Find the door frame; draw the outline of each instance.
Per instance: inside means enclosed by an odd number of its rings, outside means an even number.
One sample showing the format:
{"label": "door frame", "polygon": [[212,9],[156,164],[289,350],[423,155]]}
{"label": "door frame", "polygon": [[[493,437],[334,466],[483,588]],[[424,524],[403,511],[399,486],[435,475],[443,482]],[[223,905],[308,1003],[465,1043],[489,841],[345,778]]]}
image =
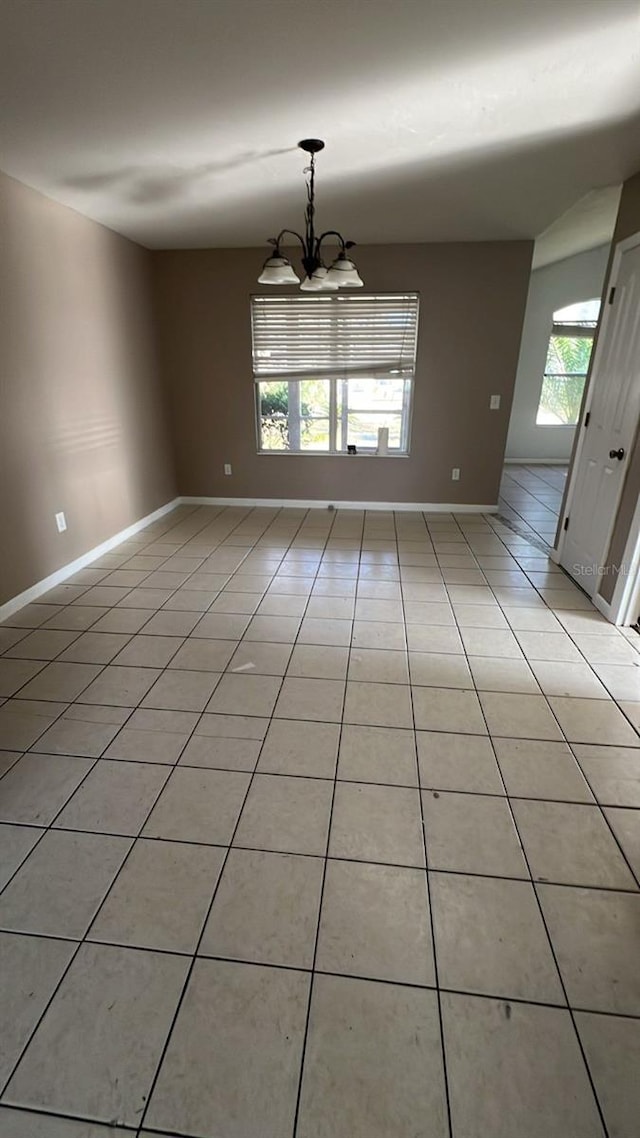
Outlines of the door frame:
{"label": "door frame", "polygon": [[598,595],[593,599],[597,607],[612,623],[621,626],[634,624],[640,614],[640,497],[635,508],[622,560],[623,564],[628,565],[628,575],[618,574],[611,602],[608,603]]}
{"label": "door frame", "polygon": [[[610,271],[606,283],[606,293],[603,297],[603,312],[589,374],[586,395],[577,426],[578,440],[569,471],[567,492],[561,517],[558,543],[552,554],[552,560],[560,565],[565,541],[565,523],[570,514],[576,489],[577,474],[585,442],[584,422],[592,403],[602,356],[606,333],[615,313],[615,306],[609,303],[610,290],[616,286],[623,254],[640,245],[640,231],[616,243]],[[637,582],[640,591],[640,581],[636,582],[636,574],[630,573],[628,579],[618,578],[611,603],[606,602],[600,595],[598,585],[591,599],[593,604],[613,623],[623,624],[622,611],[624,602],[625,615],[630,603],[632,590]],[[625,555],[631,551],[638,555],[638,567],[640,573],[640,502],[636,508]],[[621,479],[614,510],[611,517],[603,550],[604,556],[609,550],[622,493],[627,475]],[[635,532],[635,541],[630,542]]]}

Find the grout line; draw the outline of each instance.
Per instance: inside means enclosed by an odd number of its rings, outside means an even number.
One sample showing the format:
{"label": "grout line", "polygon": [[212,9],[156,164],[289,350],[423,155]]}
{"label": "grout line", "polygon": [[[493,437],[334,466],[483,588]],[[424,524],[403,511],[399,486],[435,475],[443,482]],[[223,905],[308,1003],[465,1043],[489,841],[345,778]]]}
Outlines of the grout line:
{"label": "grout line", "polygon": [[[245,576],[246,574],[239,574],[240,567],[249,559],[257,553],[259,557],[275,562],[277,559],[278,565],[265,573],[262,572],[259,564],[254,571],[257,576],[270,576],[270,583],[262,593],[259,594],[260,599],[256,608],[259,609],[267,596],[273,582],[288,575],[286,570],[299,564],[302,567],[308,565],[310,568],[312,564],[315,566],[314,574],[304,574],[298,578],[295,573],[293,578],[312,582],[311,588],[306,592],[291,594],[296,596],[305,596],[305,603],[302,616],[298,619],[298,627],[297,627],[297,633],[295,639],[291,643],[282,646],[290,649],[287,669],[282,676],[276,676],[273,679],[280,679],[279,692],[282,691],[284,681],[288,678],[316,679],[324,679],[325,677],[291,677],[288,672],[288,669],[295,647],[304,643],[300,641],[300,634],[301,634],[301,629],[311,598],[315,596],[327,602],[342,595],[339,592],[313,594],[314,585],[320,580],[343,580],[356,583],[355,597],[357,602],[357,580],[365,580],[369,582],[374,582],[376,578],[375,570],[386,566],[387,562],[383,559],[387,551],[384,549],[378,549],[377,542],[379,545],[394,545],[396,556],[395,566],[399,569],[397,583],[399,584],[402,605],[404,612],[404,584],[415,584],[419,582],[404,582],[401,573],[400,554],[400,544],[410,544],[418,540],[411,537],[400,539],[398,534],[399,519],[390,511],[394,526],[394,539],[393,542],[388,538],[388,529],[386,523],[379,527],[378,526],[372,526],[367,534],[367,512],[362,512],[362,518],[361,518],[361,524],[360,524],[360,543],[359,542],[358,567],[360,571],[365,567],[370,570],[370,576],[360,577],[359,575],[355,577],[352,575],[334,578],[328,576],[328,573],[322,571],[327,568],[330,570],[334,569],[336,573],[344,572],[346,566],[350,566],[356,563],[350,559],[343,562],[332,561],[324,562],[323,557],[331,546],[331,536],[335,530],[337,531],[336,522],[342,512],[338,511],[332,516],[330,525],[310,534],[306,539],[311,543],[305,546],[296,545],[296,539],[302,535],[306,524],[312,515],[312,510],[300,511],[298,518],[295,519],[298,523],[292,534],[287,526],[288,537],[285,537],[272,546],[259,544],[275,523],[277,523],[278,518],[285,517],[285,511],[281,509],[266,511],[266,516],[262,517],[259,509],[237,508],[227,511],[223,509],[221,506],[211,518],[210,508],[204,507],[201,509],[196,508],[191,511],[185,517],[183,517],[181,514],[177,524],[168,526],[166,530],[159,532],[156,529],[157,522],[151,528],[153,530],[152,539],[147,545],[141,545],[139,550],[135,550],[123,564],[124,569],[128,561],[138,556],[145,556],[144,550],[154,545],[169,544],[174,544],[166,541],[163,543],[161,537],[164,535],[166,537],[181,530],[181,528],[184,528],[184,523],[190,518],[191,524],[199,519],[203,522],[203,525],[175,547],[174,551],[165,558],[165,561],[171,560],[173,557],[188,556],[187,551],[191,543],[194,543],[194,545],[197,545],[196,537],[212,529],[214,518],[219,518],[224,514],[228,521],[234,523],[231,528],[226,530],[226,532],[223,534],[223,536],[217,535],[216,543],[207,555],[199,560],[199,564],[188,575],[183,582],[171,592],[167,600],[163,601],[158,609],[149,610],[149,616],[148,619],[145,621],[145,623],[135,633],[125,634],[129,637],[126,642],[128,645],[134,637],[143,634],[147,624],[160,612],[173,611],[180,612],[189,610],[167,610],[163,607],[171,597],[183,589],[188,589],[188,581],[196,573],[208,570],[202,570],[202,565],[222,549],[235,550],[239,558],[238,563],[228,576],[226,569],[223,574],[227,578],[221,589],[218,590],[206,610],[200,613],[193,629],[187,635],[175,639],[180,639],[180,646],[175,650],[178,651],[191,638],[199,639],[197,636],[197,628],[203,617],[209,613],[216,601],[224,592],[234,592],[233,588],[228,588],[235,575]],[[152,1092],[160,1072],[165,1053],[170,1041],[173,1030],[197,956],[197,952],[207,924],[208,916],[210,915],[231,848],[251,848],[251,847],[231,847],[243,812],[244,806],[256,774],[271,774],[274,777],[282,777],[274,772],[258,770],[260,758],[258,757],[251,772],[238,772],[251,774],[241,809],[237,818],[235,828],[217,878],[213,896],[205,915],[197,946],[193,954],[185,953],[178,953],[173,955],[184,955],[193,957],[172,1022],[166,1038],[164,1047],[156,1069],[151,1089],[147,1096],[147,1104],[145,1108],[145,1115],[144,1116],[139,1126],[142,1127]],[[316,969],[317,952],[319,942],[319,931],[322,917],[322,903],[329,860],[362,861],[362,859],[346,859],[347,858],[331,859],[328,852],[337,786],[339,782],[346,784],[356,780],[345,780],[338,777],[338,770],[339,770],[339,749],[337,754],[327,835],[327,842],[324,855],[300,855],[300,856],[314,856],[315,857],[323,856],[324,867],[323,867],[321,898],[318,909],[318,920],[316,925],[316,939],[315,939],[313,966],[311,970],[311,983],[309,989],[308,1007],[307,1007],[307,1020],[306,1020],[306,1027],[305,1027],[305,1035],[304,1035],[304,1042],[303,1042],[303,1050],[302,1050],[302,1056],[301,1056],[301,1063],[300,1064],[300,1079],[298,1084],[298,1097],[297,1097],[297,1105],[296,1105],[296,1119],[300,1105],[300,1099],[304,1074],[304,1062],[309,1027],[310,1008],[311,1008],[312,990],[313,990],[313,976],[317,973],[322,973],[322,970]],[[490,525],[490,523],[487,523],[486,526],[466,526],[464,530],[452,514],[450,522],[455,524],[448,525],[446,530],[435,527],[433,533],[429,529],[429,522],[422,516],[422,523],[425,524],[425,537],[429,541],[429,546],[433,550],[432,538],[439,536],[441,542],[445,542],[449,533],[455,532],[462,533],[464,541],[460,542],[460,550],[470,554],[474,561],[477,568],[484,574],[485,570],[478,564],[476,551],[469,544],[470,540],[473,540],[474,533],[477,533],[478,536],[484,536],[487,533],[487,530],[492,530],[492,534],[504,547],[504,554],[496,554],[497,556],[509,557],[514,561],[514,565],[518,565],[519,571],[524,572],[524,575],[529,576],[527,572],[520,569],[518,560],[519,557],[527,556],[526,554],[523,554],[519,547],[512,554],[511,547],[503,544],[499,532],[493,529],[493,527]],[[55,821],[60,815],[96,766],[97,762],[105,759],[105,761],[111,761],[111,762],[128,762],[132,760],[106,759],[105,752],[120,735],[120,732],[124,730],[134,713],[139,708],[155,684],[168,670],[170,673],[176,670],[168,668],[170,661],[163,668],[159,669],[159,675],[152,686],[134,708],[120,708],[128,713],[125,723],[118,728],[113,738],[102,751],[101,756],[95,759],[79,784],[68,798],[47,827],[14,822],[9,822],[11,825],[22,825],[23,827],[43,830],[40,838],[25,857],[15,872],[14,877],[24,865],[24,863],[35,850],[44,836],[54,826]],[[182,764],[180,761],[189,739],[195,735],[198,725],[202,722],[203,716],[208,713],[204,710],[196,713],[197,719],[191,733],[184,733],[189,735],[174,763],[165,764],[154,763],[151,759],[147,765],[162,766],[167,765],[169,771],[137,835],[131,836],[131,835],[118,835],[119,837],[131,838],[130,848],[108,890],[94,915],[90,927],[92,927],[102,907],[105,903],[118,877],[138,840],[142,837],[142,830],[177,767],[184,766],[189,769],[212,769],[213,770],[227,769],[227,768],[220,768],[220,767],[215,768],[191,768],[188,763]],[[40,1025],[48,1009],[52,1003],[81,946],[88,938],[89,928],[79,943],[75,953],[72,956],[57,986],[56,987],[9,1076],[10,1081]],[[248,522],[250,531],[251,527],[251,519],[253,518],[255,522],[264,523],[259,532],[252,532],[247,535],[250,541],[252,539],[252,544],[244,545],[245,544],[233,545],[231,542],[227,546],[227,541],[238,530],[237,536],[241,537],[244,524]],[[42,700],[36,700],[38,703],[51,703],[52,707],[58,705],[65,708],[49,723],[31,744],[31,749],[53,724],[59,720],[65,714],[66,711],[70,705],[66,701],[42,701]],[[256,614],[256,609],[250,614],[242,614],[248,617],[247,626],[239,641],[235,640],[235,637],[230,638],[237,644],[234,653],[238,651],[243,644],[246,647],[252,644],[270,644],[270,641],[247,641],[244,639],[248,626]],[[558,967],[548,928],[542,911],[542,906],[541,907],[534,881],[531,880],[549,942],[551,946],[551,953],[556,961],[556,967]],[[508,612],[511,609],[507,603],[506,609],[496,596],[497,607],[504,615],[512,633],[517,639],[519,633],[510,626]],[[275,701],[270,716],[254,717],[259,719],[268,719],[269,723],[259,749],[260,755],[271,724],[274,722],[274,711],[277,703],[277,696]],[[530,581],[528,587],[532,587],[544,603],[544,610],[541,608],[540,611],[552,611],[558,620],[557,611],[550,608],[540,590]],[[630,895],[635,895],[635,890],[614,889],[609,887],[580,886],[580,888],[599,889],[600,891],[611,891],[611,892],[618,892],[618,893],[629,893]],[[441,1013],[441,1006],[440,1006],[440,996],[438,996],[439,1015],[440,1015],[441,1037],[443,1047],[444,1078],[447,1079],[446,1057],[444,1057],[444,1035],[442,1034],[442,1013]],[[429,905],[431,925],[432,926],[432,941],[433,941],[434,967],[436,968],[436,980],[438,979],[434,928],[433,927],[433,914]],[[152,570],[143,578],[143,582],[130,590],[125,596],[128,596],[133,590],[144,587],[144,580],[156,572],[163,572],[162,565]],[[608,824],[602,803],[600,803],[594,795],[594,803],[575,803],[574,805],[589,805],[593,807],[595,804]],[[355,613],[351,621],[351,638],[348,650],[348,662],[350,662],[355,623],[356,623]],[[42,629],[42,626],[22,629],[22,626],[17,626],[25,634],[21,637],[22,641],[33,632],[41,630],[50,631]],[[418,766],[417,751],[416,752],[416,766],[418,770],[418,785],[409,789],[418,790],[420,801],[421,802],[421,809],[422,809],[422,789]],[[233,657],[231,657],[229,662],[221,672],[214,687],[214,693],[223,675],[231,674],[230,664]],[[455,627],[460,635],[460,627],[455,609],[450,603],[454,624],[448,627]],[[417,686],[423,690],[430,691],[430,685],[412,685],[409,681],[409,694],[412,702],[413,707],[413,686]],[[69,632],[77,631],[77,635],[67,648],[81,636],[93,628],[90,626],[87,629],[80,630],[68,629],[62,631],[69,631]],[[408,532],[411,534],[415,532],[415,524],[413,523],[408,528],[406,524],[406,520],[403,515],[403,534]],[[287,556],[292,550],[300,551],[301,556],[287,562]],[[573,755],[574,760],[581,771],[586,783],[591,789],[589,781],[586,776],[577,757]],[[575,645],[574,634],[570,632],[559,622],[563,631]],[[124,947],[146,951],[163,951],[158,949],[143,949],[142,946],[125,945]],[[403,621],[403,629],[404,629],[404,648],[402,650],[407,653],[406,620]],[[469,665],[469,656],[465,650],[461,653],[454,654],[457,658],[464,658]],[[516,800],[519,796],[504,794],[510,810],[511,799]],[[208,843],[184,843],[204,848],[212,848]],[[274,553],[274,556],[269,558],[269,550],[281,550],[282,548],[286,549],[284,554],[278,552],[277,555]],[[59,832],[82,832],[95,833],[95,831],[67,831],[64,827],[55,827]],[[523,848],[513,811],[511,812],[518,839]],[[429,869],[426,862],[426,876],[427,876],[427,898],[429,899]],[[340,736],[344,725],[344,703],[343,703],[343,713],[339,725]],[[113,663],[113,660],[103,666],[95,678],[102,675],[102,672]],[[205,675],[212,674],[200,669],[184,669]],[[442,793],[474,794],[467,791],[442,791]],[[576,1027],[573,1013],[584,1009],[569,1008],[575,1028]],[[48,664],[58,660],[57,657],[43,663],[42,673]],[[348,682],[348,672],[344,684],[343,701],[346,696],[347,687],[346,684]],[[366,783],[366,785],[394,786],[398,784],[380,783],[380,784]],[[146,838],[147,841],[156,840],[156,841],[173,841],[173,839]],[[576,888],[568,883],[554,883],[561,887]],[[546,695],[542,694],[548,708],[554,713]],[[584,1051],[576,1028],[578,1042],[584,1059]],[[542,799],[533,799],[534,801],[561,801],[566,802],[566,800]],[[523,856],[525,857],[525,862],[531,874],[526,852],[523,849]],[[447,594],[449,596],[449,583],[442,581]],[[118,665],[120,667],[144,667],[145,665]],[[473,690],[476,692],[476,694],[479,692],[472,675]],[[612,704],[622,711],[616,700],[611,697]],[[472,874],[471,876],[478,876],[478,877],[493,877],[494,875]],[[482,795],[482,797],[496,797],[499,800],[503,795]],[[513,1002],[537,1003],[537,1001],[513,1000]],[[110,611],[118,610],[120,603],[110,607]],[[293,775],[288,777],[309,778],[314,776]],[[438,566],[439,562],[437,552],[434,552],[433,556]],[[47,939],[46,934],[35,934],[35,933],[24,934],[38,936],[43,935],[43,939]],[[438,870],[437,873],[455,873],[449,870]],[[117,569],[107,570],[105,576],[109,576],[111,572],[117,572]],[[599,701],[609,707],[610,699]],[[78,708],[82,708],[82,706],[93,706],[78,704],[75,701],[71,701]],[[15,765],[21,760],[19,759],[5,773],[7,773],[15,768]],[[90,585],[86,587],[85,593],[97,586]],[[13,699],[20,699],[19,694],[11,697],[8,697],[8,701]],[[112,942],[96,942],[96,941],[89,941],[89,943],[111,944]],[[369,559],[363,560],[363,552],[369,554]],[[71,605],[62,605],[60,611],[63,611],[65,608],[71,608]],[[425,859],[426,859],[426,839],[423,827],[423,837],[425,841]],[[594,667],[587,661],[591,670],[597,676]],[[90,761],[94,756],[80,756]],[[504,999],[505,997],[491,997],[490,995],[484,998]],[[155,710],[171,710],[171,709],[162,709],[144,708],[151,711]],[[565,993],[564,981],[562,980],[562,977],[560,976],[562,988]],[[375,979],[374,977],[357,977],[358,979]],[[495,597],[494,586],[488,585]],[[615,837],[615,834],[613,836],[615,839],[617,847],[621,845]],[[601,1013],[601,1014],[609,1014],[609,1015],[619,1015],[619,1013]],[[289,595],[284,593],[273,593],[281,596]],[[97,618],[94,623],[99,623],[102,617]],[[406,554],[407,558],[413,552],[410,550]],[[496,762],[499,770],[500,766],[496,755]],[[331,975],[343,975],[339,973],[327,973]],[[587,1072],[588,1072],[588,1077],[592,1079],[587,1065]],[[349,548],[348,550],[345,550],[345,553],[354,552]],[[559,610],[563,612],[572,612],[573,610]],[[305,969],[296,969],[296,971],[309,971]],[[441,566],[438,571],[442,574],[443,568]],[[416,736],[414,720],[414,741]],[[527,880],[526,878],[518,878],[514,880]],[[22,657],[10,657],[19,659],[27,659]],[[631,1016],[624,1016],[623,1018],[636,1018]],[[219,615],[239,615],[239,614],[220,614]],[[570,751],[573,754],[573,747],[570,745]],[[386,682],[386,681],[367,681],[367,682]],[[469,690],[469,689],[456,689],[456,688],[450,690]],[[25,753],[35,753],[36,754],[41,753],[31,751]],[[634,809],[634,807],[624,807],[625,809]],[[276,965],[268,965],[274,967],[285,967]],[[444,992],[452,989],[442,988]],[[352,541],[351,532],[348,541]],[[184,708],[179,708],[177,711],[184,711]],[[41,603],[46,603],[46,596]],[[585,610],[574,610],[579,613]],[[326,647],[337,647],[326,644]],[[175,653],[172,655],[171,660],[175,658]],[[531,666],[531,662],[527,659],[528,665]],[[375,557],[380,556],[380,560],[376,560]],[[291,851],[281,851],[285,853],[291,853]],[[564,1006],[564,1005],[548,1005],[548,1006]],[[141,536],[148,531],[142,531]],[[309,556],[304,556],[305,550]],[[53,939],[68,939],[55,937]],[[415,987],[416,985],[406,985],[410,987]],[[547,590],[549,586],[544,586],[544,589]],[[414,568],[421,568],[422,566],[415,566]],[[212,568],[211,572],[218,572]],[[497,585],[498,591],[502,587]],[[231,518],[228,517],[228,513],[231,513]],[[82,606],[73,605],[73,607],[82,607]],[[123,611],[126,609],[127,606],[123,606]],[[263,675],[257,672],[252,674]],[[227,959],[227,958],[214,958],[213,959]],[[383,623],[396,623],[396,622],[383,622]],[[393,981],[380,981],[393,983]],[[448,1101],[448,1088],[447,1088],[447,1101]],[[292,719],[293,722],[297,722],[298,720]],[[411,567],[405,564],[405,568]],[[25,687],[30,681],[26,681]],[[639,733],[635,728],[636,735]],[[451,586],[456,587],[453,582]],[[243,594],[247,596],[254,594]],[[365,600],[373,598],[362,598]],[[208,706],[209,699],[205,705]],[[483,554],[483,557],[490,556]],[[272,619],[279,619],[275,616]],[[147,556],[157,556],[152,554]],[[43,623],[48,623],[48,619]],[[62,654],[66,649],[62,649]],[[491,738],[491,736],[481,736]],[[19,1107],[14,1109],[24,1109]],[[484,708],[482,713],[484,717]],[[562,737],[565,737],[562,731]],[[427,551],[426,543],[425,552]],[[184,734],[176,732],[176,734]],[[411,867],[415,870],[415,866]],[[405,686],[405,685],[398,685],[398,686]],[[574,697],[567,697],[567,698],[574,698]],[[524,800],[531,800],[531,799],[524,799]],[[565,804],[572,805],[572,803]],[[17,930],[10,930],[10,931],[17,931]],[[18,689],[19,692],[22,688]],[[437,582],[434,582],[434,584],[437,584]],[[514,694],[520,694],[520,693],[514,693]],[[105,706],[111,706],[111,705],[105,705]],[[226,714],[226,713],[220,713],[220,714]],[[380,726],[386,726],[386,725],[380,725]],[[245,962],[245,963],[251,963],[251,962]],[[182,571],[177,571],[176,572],[182,572]]]}
{"label": "grout line", "polygon": [[[0,1100],[4,1095],[11,1081],[46,1015],[78,955],[80,949],[85,942],[90,929],[101,911],[115,883],[127,862],[136,843],[170,779],[175,768],[171,768],[168,773],[143,820],[137,835],[133,836],[129,835],[122,837],[132,837],[131,845],[82,938],[78,943],[68,962],[35,1024],[21,1047],[17,1060],[13,1063],[8,1076],[0,1086]],[[83,778],[52,818],[46,828],[47,832],[53,828],[56,820],[71,801],[100,760],[96,758]],[[222,872],[221,868],[218,883]]]}
{"label": "grout line", "polygon": [[[519,829],[516,815],[511,803],[498,761],[496,752],[492,742],[492,747],[507,796],[506,801],[517,838],[529,876],[542,924],[544,928],[550,952],[553,960],[568,1012],[570,1016],[578,1046],[605,1136],[609,1134],[604,1115],[576,1022],[574,1010],[571,1006],[567,989],[541,901],[536,886],[536,880],[533,875],[528,855]],[[483,716],[484,708],[480,704]]]}
{"label": "grout line", "polygon": [[[253,772],[250,776],[242,803],[217,878],[211,899],[205,913],[200,932],[173,1017],[159,1057],[154,1075],[146,1095],[146,1102],[139,1126],[139,1133],[143,1130],[146,1118],[167,1052],[189,985],[199,955],[199,951],[231,851],[237,831],[257,773],[260,757],[269,730],[267,726]],[[269,719],[269,727],[273,721],[275,708],[284,683],[284,677],[282,677],[270,716],[262,717]],[[307,510],[295,532],[293,540],[303,526],[308,513]]]}
{"label": "grout line", "polygon": [[[567,991],[543,909],[537,890],[526,850],[521,836],[516,817],[511,805],[507,790],[497,758],[497,754],[491,740],[492,747],[498,768],[505,790],[506,802],[530,879],[557,973],[571,1019],[576,1037],[605,1136],[609,1133],[586,1056],[578,1030],[574,1014],[570,1004]],[[486,718],[484,707],[478,696],[477,689],[475,689],[478,702],[487,730],[490,740],[489,728]],[[545,701],[553,715],[553,710],[545,696]],[[558,723],[563,739],[564,733]]]}
{"label": "grout line", "polygon": [[[438,962],[438,952],[436,939],[434,915],[431,896],[431,886],[427,837],[421,782],[413,691],[413,685],[409,684],[409,695],[411,706],[411,715],[413,727],[413,740],[418,788],[418,802],[425,873],[426,902],[428,911],[437,1005],[443,1080],[443,1085],[448,1133],[453,1138],[453,1124],[451,1100],[452,1094],[449,1085],[449,1076],[447,1060],[444,1024]],[[405,642],[408,651],[408,643],[406,633],[406,612],[403,592],[403,607]]]}
{"label": "grout line", "polygon": [[[73,703],[78,701],[80,695],[84,694],[88,689],[105,671],[108,667],[113,666],[112,661],[102,665],[94,664],[87,664],[86,666],[91,667],[100,667],[100,671],[89,681],[87,683],[74,697],[73,699],[68,702]],[[129,589],[125,595],[125,596],[121,597],[119,601],[115,604],[111,606],[106,606],[110,608],[110,612],[119,607],[121,601],[123,600],[133,592],[135,588],[139,588],[143,586],[138,585]],[[10,698],[14,699],[17,698],[21,698],[19,693],[25,689],[32,680],[28,680],[16,690]],[[165,602],[170,599],[170,597],[174,595],[179,589],[184,587],[187,581],[183,581],[181,585],[178,586],[170,592],[170,596],[166,598]],[[150,614],[148,620],[144,623],[147,624],[156,614],[157,610],[155,609],[149,611]],[[128,641],[126,647],[134,637],[141,634],[139,629],[137,633],[133,633]],[[155,572],[159,570],[150,570],[143,579],[144,581]],[[89,592],[95,586],[88,586],[81,595],[82,596]],[[195,569],[188,575],[187,580],[195,574],[199,570]],[[37,675],[41,675],[44,670],[45,672],[47,664],[40,671]],[[230,532],[232,533],[234,528],[238,528],[238,525],[243,524],[239,521],[236,526],[232,528]],[[63,605],[62,607],[64,608],[73,606],[75,602],[71,602],[70,606]],[[158,675],[154,684],[160,679],[160,675]],[[22,699],[26,698],[28,699],[33,697],[26,696],[28,697],[23,696]],[[248,554],[248,552],[240,563],[241,564]],[[164,672],[166,669],[166,665],[165,668],[161,669],[161,672]],[[83,607],[77,605],[74,607]],[[89,631],[87,628],[83,631]],[[172,553],[169,557],[174,556]],[[119,570],[111,570],[114,572]],[[142,628],[146,625],[142,625],[141,628]],[[39,625],[38,630],[41,630]],[[80,664],[79,666],[83,666],[85,665]],[[37,677],[32,677],[32,679],[37,678]],[[202,528],[206,528],[206,525]],[[136,554],[132,555],[136,557]],[[144,694],[150,694],[148,692]],[[63,631],[62,629],[58,631]],[[57,662],[62,662],[61,660]],[[154,544],[155,542],[150,543]],[[170,530],[167,532],[171,532]],[[64,700],[61,702],[65,702]],[[200,532],[202,531],[197,531]],[[180,548],[182,547],[177,547]],[[126,607],[128,606],[123,606]],[[34,631],[36,630],[31,630]],[[122,666],[124,665],[119,665]]]}
{"label": "grout line", "polygon": [[[292,1133],[293,1138],[297,1135],[301,1107],[307,1048],[310,1026],[315,974],[316,974],[318,949],[323,910],[325,889],[329,858],[329,852],[332,830],[335,801],[337,791],[338,771],[344,721],[344,712],[347,694],[347,678],[349,673],[355,620],[356,601],[354,599],[353,610],[354,616],[351,621],[350,638],[348,647],[347,666],[343,690],[341,710],[341,718],[339,726],[332,791],[327,828],[315,934],[304,1030],[300,1055],[300,1067],[293,1121]],[[366,512],[362,524],[358,562],[359,567],[362,553],[362,541],[366,524]],[[327,536],[327,542],[335,524],[335,517]],[[318,579],[317,574],[314,583]]]}
{"label": "grout line", "polygon": [[[81,1123],[85,1122],[104,1128],[106,1133],[111,1129],[111,1125],[94,1116],[75,1115],[61,1111],[48,1110],[40,1105],[30,1105],[0,1102],[0,1124],[2,1120],[4,1111],[14,1111],[28,1117],[35,1115],[37,1119],[61,1120],[66,1122]],[[118,1123],[114,1134],[121,1134],[126,1138],[136,1138],[137,1132],[137,1126],[125,1126]]]}
{"label": "grout line", "polygon": [[[482,999],[513,1003],[520,1005],[551,1008],[583,1014],[597,1015],[613,1019],[640,1022],[640,1014],[616,1011],[578,1004],[569,1005],[564,1001],[544,1000],[511,995],[507,992],[499,992],[458,987],[445,984],[438,985],[394,979],[372,973],[342,972],[326,968],[278,963],[268,960],[201,952],[195,959],[299,973],[311,976],[318,975],[372,982],[398,988],[405,988],[475,997]],[[19,930],[9,930],[10,933],[36,940],[51,941],[80,945],[84,943],[106,948],[118,948],[135,953],[152,953],[156,955],[177,957],[192,960],[194,952],[180,949],[170,949],[148,945],[93,938],[88,940]],[[0,1106],[24,1108],[23,1104],[3,1101]],[[424,867],[411,867],[415,873],[425,873]],[[26,1109],[35,1109],[27,1105]]]}
{"label": "grout line", "polygon": [[[128,840],[192,846],[201,849],[228,849],[225,843],[206,843],[192,839],[163,837],[154,835],[136,834],[108,831],[87,830],[61,826],[52,827],[55,833],[80,834],[91,836],[118,838]],[[601,893],[613,893],[637,897],[638,889],[616,886],[588,885],[578,882],[537,878],[536,883],[562,889],[581,889]],[[483,879],[528,882],[529,878],[512,874],[484,873],[477,871],[459,870],[437,865],[431,867],[431,871],[441,875],[475,877]],[[328,860],[357,864],[371,864],[389,868],[397,868],[415,870],[421,868],[410,862],[385,862],[375,858],[360,858],[341,855],[337,857],[328,856]],[[286,848],[276,849],[238,843],[232,848],[259,853],[269,853],[324,860],[325,854],[303,853]],[[430,788],[407,787],[385,784],[356,783],[355,785],[383,785],[393,789],[425,790],[427,793]],[[35,936],[52,936],[57,939],[78,939],[74,937],[66,938],[58,934],[31,932]],[[0,926],[1,931],[29,934],[28,930]],[[13,823],[5,823],[14,826],[37,829],[42,827]],[[277,777],[293,778],[297,776],[279,775]],[[499,796],[500,801],[507,801],[506,796]],[[266,772],[256,771],[257,774],[266,776]],[[35,850],[35,846],[28,852],[27,857]],[[232,771],[242,774],[247,772]]]}
{"label": "grout line", "polygon": [[[600,815],[632,877],[636,884],[636,888],[640,888],[640,873],[636,873],[605,812],[605,805],[609,809],[638,809],[638,807],[619,807],[601,803],[594,791],[590,780],[578,757],[569,743],[574,760],[577,764],[587,785],[593,796],[600,813]],[[640,820],[640,813],[638,817]]]}

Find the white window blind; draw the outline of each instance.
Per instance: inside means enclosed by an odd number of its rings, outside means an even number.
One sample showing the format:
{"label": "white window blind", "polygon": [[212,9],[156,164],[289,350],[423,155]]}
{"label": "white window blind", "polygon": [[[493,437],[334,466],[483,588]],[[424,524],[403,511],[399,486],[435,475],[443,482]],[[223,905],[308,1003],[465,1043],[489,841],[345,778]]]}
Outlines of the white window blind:
{"label": "white window blind", "polygon": [[379,378],[412,377],[415,366],[419,303],[417,293],[356,296],[256,296],[252,298],[253,371],[256,380],[317,376],[344,378],[366,376]]}

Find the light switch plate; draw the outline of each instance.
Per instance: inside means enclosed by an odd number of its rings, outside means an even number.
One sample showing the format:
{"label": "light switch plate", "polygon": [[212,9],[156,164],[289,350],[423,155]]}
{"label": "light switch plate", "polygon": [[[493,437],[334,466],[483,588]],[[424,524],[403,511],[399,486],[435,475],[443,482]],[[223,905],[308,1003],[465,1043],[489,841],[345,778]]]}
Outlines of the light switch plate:
{"label": "light switch plate", "polygon": [[498,393],[494,395],[491,395],[490,400],[490,410],[496,410],[500,409],[501,397]]}

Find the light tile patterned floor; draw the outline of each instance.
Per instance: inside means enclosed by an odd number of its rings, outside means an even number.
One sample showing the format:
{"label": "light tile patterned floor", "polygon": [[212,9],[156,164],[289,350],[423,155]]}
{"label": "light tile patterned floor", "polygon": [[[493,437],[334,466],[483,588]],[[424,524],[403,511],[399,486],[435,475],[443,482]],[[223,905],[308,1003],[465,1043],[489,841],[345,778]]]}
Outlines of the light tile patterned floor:
{"label": "light tile patterned floor", "polygon": [[500,505],[501,515],[516,524],[518,528],[528,531],[548,544],[553,545],[569,466],[549,464],[523,465],[508,463],[504,468],[500,491]]}
{"label": "light tile patterned floor", "polygon": [[198,507],[184,506],[14,616],[0,628],[0,975],[0,1135],[4,1138],[107,1138],[109,1134],[238,1138],[637,1138],[640,1113],[640,640],[611,627],[539,548],[494,518],[465,516]]}

